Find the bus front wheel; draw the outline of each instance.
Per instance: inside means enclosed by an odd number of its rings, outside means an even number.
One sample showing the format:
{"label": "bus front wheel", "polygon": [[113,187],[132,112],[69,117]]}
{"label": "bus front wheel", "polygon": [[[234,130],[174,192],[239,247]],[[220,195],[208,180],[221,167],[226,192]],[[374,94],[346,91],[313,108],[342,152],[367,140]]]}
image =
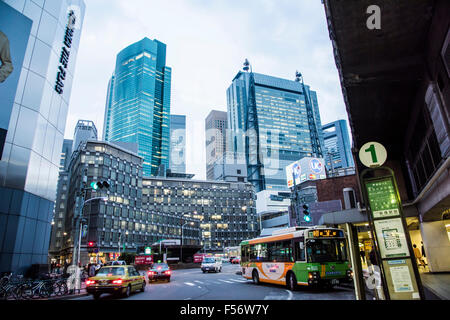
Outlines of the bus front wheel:
{"label": "bus front wheel", "polygon": [[293,273],[289,273],[287,277],[286,283],[287,287],[290,291],[295,291],[297,288],[297,281],[296,277]]}
{"label": "bus front wheel", "polygon": [[259,275],[257,271],[255,270],[253,270],[252,275],[252,279],[254,284],[259,285],[260,283],[259,279]]}

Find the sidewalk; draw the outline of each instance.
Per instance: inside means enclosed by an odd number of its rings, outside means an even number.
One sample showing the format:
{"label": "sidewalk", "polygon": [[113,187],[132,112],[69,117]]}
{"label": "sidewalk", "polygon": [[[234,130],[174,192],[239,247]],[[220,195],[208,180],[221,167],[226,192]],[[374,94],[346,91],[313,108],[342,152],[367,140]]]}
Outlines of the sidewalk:
{"label": "sidewalk", "polygon": [[82,289],[78,290],[76,288],[75,293],[62,296],[53,296],[44,300],[66,300],[79,297],[87,296],[88,294],[86,291],[86,285],[84,281],[82,282],[81,283],[81,288]]}

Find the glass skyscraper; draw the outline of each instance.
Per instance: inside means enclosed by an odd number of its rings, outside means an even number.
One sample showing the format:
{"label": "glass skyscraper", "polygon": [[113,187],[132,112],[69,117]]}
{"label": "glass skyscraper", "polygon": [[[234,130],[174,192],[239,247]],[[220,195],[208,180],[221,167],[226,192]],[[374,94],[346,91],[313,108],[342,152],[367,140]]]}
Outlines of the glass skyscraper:
{"label": "glass skyscraper", "polygon": [[350,142],[347,124],[345,120],[340,120],[324,125],[322,129],[324,137],[324,158],[326,161],[326,166],[328,170],[333,170],[341,168],[354,167],[354,163],[352,155]]}
{"label": "glass skyscraper", "polygon": [[[0,29],[9,39],[13,67],[13,71],[5,81],[0,83],[0,121],[2,129],[6,129],[6,137],[0,163],[0,272],[11,271],[23,274],[31,264],[46,264],[48,260],[49,241],[54,208],[66,121],[74,72],[83,22],[85,7],[83,0],[51,0],[41,1],[21,0],[0,0]],[[18,57],[20,53],[16,44],[24,40],[24,58],[20,63]],[[7,88],[13,99],[8,100],[3,89]],[[27,32],[22,27],[22,19],[30,27]],[[13,85],[12,81],[16,75],[19,80]]]}
{"label": "glass skyscraper", "polygon": [[160,165],[164,164],[167,169],[169,165],[170,135],[170,117],[171,68],[166,66],[166,45],[159,41],[145,38],[122,50],[117,56],[115,71],[109,83],[105,111],[104,140],[112,142],[117,141],[138,144],[138,154],[144,158],[143,170],[145,176],[156,175]]}
{"label": "glass skyscraper", "polygon": [[171,172],[178,173],[186,173],[186,115],[170,115],[170,135],[171,143],[170,148],[169,167]]}
{"label": "glass skyscraper", "polygon": [[[227,138],[228,149],[236,153],[245,153],[246,157],[248,181],[254,185],[257,192],[264,190],[286,190],[286,180],[285,167],[295,161],[308,156],[321,156],[321,147],[323,143],[321,124],[316,92],[312,91],[307,85],[303,86],[302,83],[251,72],[238,72],[227,92],[229,138]],[[313,147],[311,131],[312,126],[316,128],[317,147]],[[307,102],[311,105],[311,116],[308,115]]]}

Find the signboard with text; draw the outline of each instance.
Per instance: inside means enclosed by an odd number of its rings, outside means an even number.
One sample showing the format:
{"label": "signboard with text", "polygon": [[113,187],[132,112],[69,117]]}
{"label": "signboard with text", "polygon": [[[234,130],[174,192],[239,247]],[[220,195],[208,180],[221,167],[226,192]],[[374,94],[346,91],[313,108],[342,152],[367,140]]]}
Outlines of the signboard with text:
{"label": "signboard with text", "polygon": [[[378,169],[365,169],[361,175],[363,191],[368,203],[369,214],[372,230],[376,240],[377,255],[381,260],[380,267],[383,272],[383,276],[385,293],[388,298],[392,300],[413,300],[421,298],[421,286],[417,268],[411,246],[405,220],[402,211],[402,206],[398,190],[392,170],[386,167],[382,167]],[[374,175],[374,170],[380,171],[382,170],[389,171],[391,175],[385,176]],[[363,178],[369,173],[376,177],[368,178]],[[387,159],[382,159],[382,163]]]}
{"label": "signboard with text", "polygon": [[148,265],[153,263],[153,256],[149,255],[144,255],[146,256],[135,256],[135,264],[138,265]]}
{"label": "signboard with text", "polygon": [[285,168],[287,185],[289,188],[299,184],[306,181],[317,180],[322,179],[326,179],[325,162],[323,158],[305,157],[291,164]]}

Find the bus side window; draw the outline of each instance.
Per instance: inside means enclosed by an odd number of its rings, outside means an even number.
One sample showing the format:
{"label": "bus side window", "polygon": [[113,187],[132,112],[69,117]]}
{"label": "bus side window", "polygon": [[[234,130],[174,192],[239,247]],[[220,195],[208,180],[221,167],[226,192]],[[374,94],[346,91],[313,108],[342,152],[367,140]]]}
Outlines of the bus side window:
{"label": "bus side window", "polygon": [[297,255],[296,260],[299,261],[305,261],[305,250],[303,241],[299,241],[301,242],[297,242],[297,246],[296,251]]}

